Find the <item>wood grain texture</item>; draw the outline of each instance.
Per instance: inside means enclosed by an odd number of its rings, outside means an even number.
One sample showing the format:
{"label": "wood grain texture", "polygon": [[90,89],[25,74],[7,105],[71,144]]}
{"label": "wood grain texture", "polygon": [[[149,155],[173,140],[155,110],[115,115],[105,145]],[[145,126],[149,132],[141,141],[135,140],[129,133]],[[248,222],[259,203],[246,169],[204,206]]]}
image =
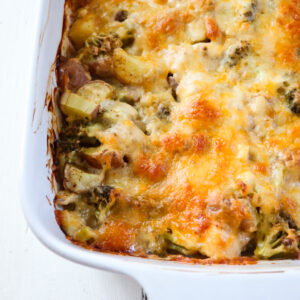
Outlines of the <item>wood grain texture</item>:
{"label": "wood grain texture", "polygon": [[0,238],[1,242],[0,251],[1,262],[0,275],[0,300],[66,300],[70,299],[75,300],[95,299],[108,300],[140,300],[142,296],[141,288],[136,282],[126,277],[96,270],[80,266],[65,260],[53,254],[38,242],[28,228],[22,214],[19,198],[23,196],[19,194],[20,169],[25,117],[25,104],[24,97],[29,91],[29,79],[27,74],[34,44],[33,28],[37,25],[37,0],[12,0],[8,1],[0,1],[0,38],[1,42],[0,53],[1,60],[0,75],[0,99],[1,103],[0,132],[1,144],[0,155],[1,159],[0,178],[1,195],[0,206]]}

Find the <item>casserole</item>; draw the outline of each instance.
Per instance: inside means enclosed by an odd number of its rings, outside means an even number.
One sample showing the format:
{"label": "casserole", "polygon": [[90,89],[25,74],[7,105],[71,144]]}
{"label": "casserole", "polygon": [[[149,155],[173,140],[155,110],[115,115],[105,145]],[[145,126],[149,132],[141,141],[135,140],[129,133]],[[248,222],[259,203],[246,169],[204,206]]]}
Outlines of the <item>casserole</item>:
{"label": "casserole", "polygon": [[46,140],[51,115],[40,99],[44,99],[46,92],[53,93],[52,85],[54,77],[47,78],[56,55],[56,51],[60,40],[63,14],[63,3],[59,1],[51,1],[39,1],[40,9],[40,23],[36,35],[36,50],[30,74],[32,80],[31,93],[28,97],[26,144],[23,167],[22,201],[26,218],[33,231],[44,244],[55,252],[69,259],[92,267],[104,269],[129,275],[141,283],[150,299],[198,299],[200,294],[203,298],[210,298],[229,297],[249,299],[254,297],[275,299],[283,297],[296,286],[299,274],[299,261],[282,261],[260,262],[256,265],[238,266],[209,266],[183,265],[179,263],[155,261],[109,254],[92,252],[76,247],[67,241],[55,222],[53,205],[51,206],[46,199],[53,199],[53,191],[49,177],[53,176],[49,166],[49,159]]}

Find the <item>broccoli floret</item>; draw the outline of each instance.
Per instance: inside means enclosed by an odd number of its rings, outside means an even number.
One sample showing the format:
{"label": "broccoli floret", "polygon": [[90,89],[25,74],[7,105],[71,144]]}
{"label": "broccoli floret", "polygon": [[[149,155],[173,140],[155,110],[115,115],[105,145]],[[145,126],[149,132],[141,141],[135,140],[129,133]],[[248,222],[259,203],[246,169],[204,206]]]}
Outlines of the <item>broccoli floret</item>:
{"label": "broccoli floret", "polygon": [[288,84],[285,82],[283,82],[283,85],[278,88],[277,91],[278,94],[280,98],[284,100],[287,104],[292,113],[299,115],[300,113],[300,92],[298,88],[288,89]]}
{"label": "broccoli floret", "polygon": [[88,137],[84,131],[84,127],[88,125],[88,121],[84,120],[78,120],[65,125],[62,129],[59,135],[59,139],[56,141],[56,145],[60,151],[64,153],[68,153],[74,151],[79,150],[83,148],[97,147],[101,145],[98,139],[94,137]]}
{"label": "broccoli floret", "polygon": [[298,244],[298,235],[295,229],[290,228],[287,222],[281,218],[277,218],[277,220],[272,222],[268,221],[265,217],[259,225],[259,229],[257,233],[257,246],[254,253],[256,257],[264,259],[279,258],[296,257],[299,251]]}
{"label": "broccoli floret", "polygon": [[104,223],[111,210],[116,202],[118,195],[114,188],[110,186],[101,186],[94,189],[94,190],[86,199],[89,204],[93,204],[97,207],[96,214],[97,220],[99,224],[100,224]]}
{"label": "broccoli floret", "polygon": [[[97,55],[102,52],[103,53],[108,53],[112,52],[115,48],[118,48],[122,46],[122,43],[117,33],[111,33],[107,35],[103,34],[94,34],[89,37],[85,42],[86,49],[87,48],[88,48],[93,52],[93,51],[97,51],[98,52],[93,54]],[[93,48],[96,47],[97,49]]]}
{"label": "broccoli floret", "polygon": [[69,136],[61,135],[58,141],[57,142],[62,152],[67,153],[73,151],[79,150],[82,148],[87,148],[96,147],[100,146],[100,143],[97,138],[84,135],[78,136]]}
{"label": "broccoli floret", "polygon": [[110,203],[112,199],[111,197],[114,190],[114,188],[110,186],[100,186],[94,190],[88,199],[88,201],[92,203],[101,204],[101,206],[106,207]]}
{"label": "broccoli floret", "polygon": [[249,55],[250,49],[250,44],[246,41],[242,41],[235,45],[234,45],[228,48],[224,61],[224,63],[228,65],[229,67],[233,67],[239,64],[243,58],[244,58]]}
{"label": "broccoli floret", "polygon": [[292,90],[286,94],[286,98],[288,102],[290,110],[294,113],[296,114],[300,114],[300,93],[298,89],[294,89]]}

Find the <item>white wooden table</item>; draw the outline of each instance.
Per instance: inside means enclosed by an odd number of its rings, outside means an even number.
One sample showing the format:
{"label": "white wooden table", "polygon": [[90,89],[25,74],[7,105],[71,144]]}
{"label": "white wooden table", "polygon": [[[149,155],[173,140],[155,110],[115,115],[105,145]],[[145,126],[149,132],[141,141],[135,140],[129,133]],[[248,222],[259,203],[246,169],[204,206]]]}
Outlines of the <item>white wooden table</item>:
{"label": "white wooden table", "polygon": [[0,207],[0,300],[72,300],[98,299],[105,300],[139,300],[143,297],[141,288],[136,282],[129,278],[80,266],[65,260],[53,254],[38,242],[29,229],[23,217],[20,205],[19,185],[20,155],[24,125],[24,96],[28,91],[28,77],[26,73],[28,69],[28,58],[32,55],[33,37],[30,33],[32,27],[35,22],[37,15],[35,4],[38,0],[0,0],[0,146],[0,186],[1,190]]}

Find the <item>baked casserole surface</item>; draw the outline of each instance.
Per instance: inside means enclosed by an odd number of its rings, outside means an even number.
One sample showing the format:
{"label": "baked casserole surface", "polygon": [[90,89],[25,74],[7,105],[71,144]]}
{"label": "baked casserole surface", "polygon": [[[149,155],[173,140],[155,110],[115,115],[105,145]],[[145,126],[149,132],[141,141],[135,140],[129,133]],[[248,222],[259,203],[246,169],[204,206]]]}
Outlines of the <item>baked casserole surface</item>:
{"label": "baked casserole surface", "polygon": [[300,0],[93,0],[69,2],[66,8],[66,31],[57,65],[57,76],[60,94],[57,104],[60,117],[57,139],[53,143],[55,174],[60,187],[55,200],[57,221],[68,238],[79,245],[93,249],[145,257],[150,255],[165,258],[175,255],[194,258],[227,259],[246,257],[261,259],[284,258],[297,258],[299,250],[300,196]]}

